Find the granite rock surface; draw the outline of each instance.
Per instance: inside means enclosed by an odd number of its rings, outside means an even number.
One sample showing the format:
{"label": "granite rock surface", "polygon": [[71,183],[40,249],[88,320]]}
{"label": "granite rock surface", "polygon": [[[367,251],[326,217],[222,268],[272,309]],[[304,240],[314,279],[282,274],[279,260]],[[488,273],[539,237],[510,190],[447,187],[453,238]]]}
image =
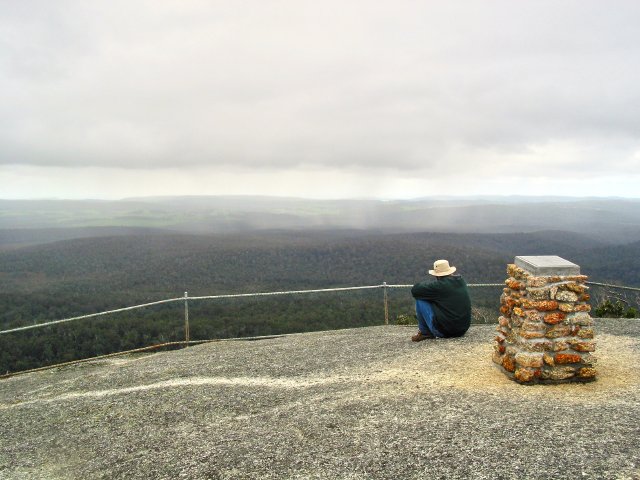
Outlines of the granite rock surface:
{"label": "granite rock surface", "polygon": [[[292,335],[256,341],[215,342],[177,351],[122,357],[17,376],[0,381],[0,479],[192,479],[315,478],[390,479],[401,478],[485,479],[636,479],[640,478],[640,376],[638,372],[640,324],[639,320],[595,320],[598,337],[598,379],[592,383],[524,386],[510,380],[491,362],[495,325],[473,326],[464,338],[411,342],[412,327],[385,326]],[[537,355],[522,361],[541,362]]]}

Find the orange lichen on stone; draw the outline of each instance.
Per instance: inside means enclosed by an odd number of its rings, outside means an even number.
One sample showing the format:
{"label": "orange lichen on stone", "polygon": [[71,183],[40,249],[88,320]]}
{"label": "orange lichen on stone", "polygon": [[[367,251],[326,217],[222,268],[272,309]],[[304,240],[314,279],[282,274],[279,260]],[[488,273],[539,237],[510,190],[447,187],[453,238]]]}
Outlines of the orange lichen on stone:
{"label": "orange lichen on stone", "polygon": [[545,364],[550,366],[554,366],[555,364],[554,356],[546,352],[543,355],[543,360]]}
{"label": "orange lichen on stone", "polygon": [[558,309],[563,312],[568,313],[573,312],[575,309],[574,305],[570,303],[559,303]]}
{"label": "orange lichen on stone", "polygon": [[522,309],[520,307],[516,307],[513,309],[513,313],[518,316],[520,317],[524,317],[524,313]]}
{"label": "orange lichen on stone", "polygon": [[564,313],[560,312],[553,312],[555,313],[550,313],[545,315],[544,318],[544,322],[548,324],[553,325],[557,324],[565,320],[566,316]]}
{"label": "orange lichen on stone", "polygon": [[508,264],[507,267],[507,274],[511,277],[513,277],[517,279],[525,279],[530,276],[530,274],[521,268],[518,267],[514,264]]}
{"label": "orange lichen on stone", "polygon": [[518,302],[512,298],[510,297],[506,297],[503,303],[509,307],[510,308],[512,308],[517,305]]}
{"label": "orange lichen on stone", "polygon": [[521,303],[521,307],[525,309],[534,309],[535,307],[535,302],[531,300],[527,299],[523,299]]}
{"label": "orange lichen on stone", "polygon": [[591,306],[587,304],[583,304],[581,305],[575,305],[574,310],[574,311],[579,312],[590,312],[591,310]]}
{"label": "orange lichen on stone", "polygon": [[510,355],[505,355],[502,359],[502,365],[504,369],[510,372],[514,372],[516,368],[514,357]]}
{"label": "orange lichen on stone", "polygon": [[586,292],[587,287],[583,285],[579,285],[575,283],[569,283],[564,285],[564,288],[578,294],[582,294]]}
{"label": "orange lichen on stone", "polygon": [[557,310],[558,308],[558,302],[553,300],[548,300],[550,301],[545,301],[533,302],[535,308],[539,311],[550,311]]}
{"label": "orange lichen on stone", "polygon": [[542,338],[545,336],[545,332],[533,331],[521,331],[519,335],[523,338],[526,339]]}
{"label": "orange lichen on stone", "polygon": [[580,301],[582,301],[586,302],[590,300],[590,294],[584,293],[586,294],[582,294],[579,298]]}
{"label": "orange lichen on stone", "polygon": [[547,284],[547,278],[545,277],[533,277],[531,276],[527,278],[527,286],[530,287],[542,287]]}
{"label": "orange lichen on stone", "polygon": [[525,311],[525,317],[526,317],[528,321],[535,322],[539,322],[542,320],[541,315],[537,310],[529,310]]}
{"label": "orange lichen on stone", "polygon": [[596,375],[596,369],[591,367],[583,367],[578,370],[577,375],[580,378],[594,378]]}
{"label": "orange lichen on stone", "polygon": [[500,316],[498,320],[499,325],[504,327],[508,327],[509,325],[509,319],[503,316]]}
{"label": "orange lichen on stone", "polygon": [[582,359],[581,354],[567,353],[557,353],[554,358],[554,359],[557,364],[561,364],[580,363]]}
{"label": "orange lichen on stone", "polygon": [[545,335],[548,338],[556,338],[570,335],[571,331],[571,327],[567,325],[558,324],[548,330]]}
{"label": "orange lichen on stone", "polygon": [[577,332],[577,336],[581,338],[588,339],[594,338],[594,330],[591,328],[579,328]]}
{"label": "orange lichen on stone", "polygon": [[595,342],[587,341],[574,341],[572,342],[571,343],[571,348],[576,351],[581,352],[591,352],[595,351]]}
{"label": "orange lichen on stone", "polygon": [[515,372],[514,376],[517,381],[525,383],[533,380],[535,376],[535,371],[529,368],[518,368]]}
{"label": "orange lichen on stone", "polygon": [[512,278],[505,281],[507,286],[511,289],[514,290],[520,290],[525,288],[524,284]]}

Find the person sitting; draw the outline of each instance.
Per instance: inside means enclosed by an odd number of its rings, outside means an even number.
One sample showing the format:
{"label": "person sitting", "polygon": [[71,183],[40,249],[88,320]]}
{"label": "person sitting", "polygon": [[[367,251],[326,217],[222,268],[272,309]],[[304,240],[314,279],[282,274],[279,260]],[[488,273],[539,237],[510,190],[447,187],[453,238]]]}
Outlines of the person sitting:
{"label": "person sitting", "polygon": [[450,266],[448,260],[436,260],[433,270],[428,273],[436,277],[436,281],[425,281],[415,284],[411,290],[412,296],[415,298],[419,332],[410,338],[415,342],[435,338],[458,337],[464,335],[470,326],[471,316],[471,303],[467,286],[465,280],[459,275],[453,275],[456,270],[455,266]]}

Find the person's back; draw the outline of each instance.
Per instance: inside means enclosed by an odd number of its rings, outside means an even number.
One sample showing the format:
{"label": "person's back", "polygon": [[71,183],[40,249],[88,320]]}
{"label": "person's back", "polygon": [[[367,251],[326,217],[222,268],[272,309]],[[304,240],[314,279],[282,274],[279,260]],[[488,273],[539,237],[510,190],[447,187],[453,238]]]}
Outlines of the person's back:
{"label": "person's back", "polygon": [[426,281],[415,284],[411,292],[416,301],[416,310],[420,332],[411,339],[417,341],[437,337],[455,337],[464,335],[470,326],[471,318],[471,303],[466,282],[460,275],[452,275],[456,271],[456,267],[450,267],[446,260],[439,260],[434,263],[434,270],[429,270],[430,274],[436,276],[437,281]]}

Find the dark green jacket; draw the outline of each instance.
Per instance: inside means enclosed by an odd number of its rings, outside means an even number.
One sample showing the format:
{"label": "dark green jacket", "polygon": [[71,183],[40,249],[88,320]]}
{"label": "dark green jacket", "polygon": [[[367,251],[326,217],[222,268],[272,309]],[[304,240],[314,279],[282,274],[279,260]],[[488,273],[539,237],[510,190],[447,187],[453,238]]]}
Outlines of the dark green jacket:
{"label": "dark green jacket", "polygon": [[450,275],[435,281],[418,283],[413,286],[411,292],[415,299],[427,300],[432,304],[435,315],[435,323],[438,330],[446,336],[462,336],[469,329],[471,318],[471,304],[468,289],[465,281],[460,275]]}

